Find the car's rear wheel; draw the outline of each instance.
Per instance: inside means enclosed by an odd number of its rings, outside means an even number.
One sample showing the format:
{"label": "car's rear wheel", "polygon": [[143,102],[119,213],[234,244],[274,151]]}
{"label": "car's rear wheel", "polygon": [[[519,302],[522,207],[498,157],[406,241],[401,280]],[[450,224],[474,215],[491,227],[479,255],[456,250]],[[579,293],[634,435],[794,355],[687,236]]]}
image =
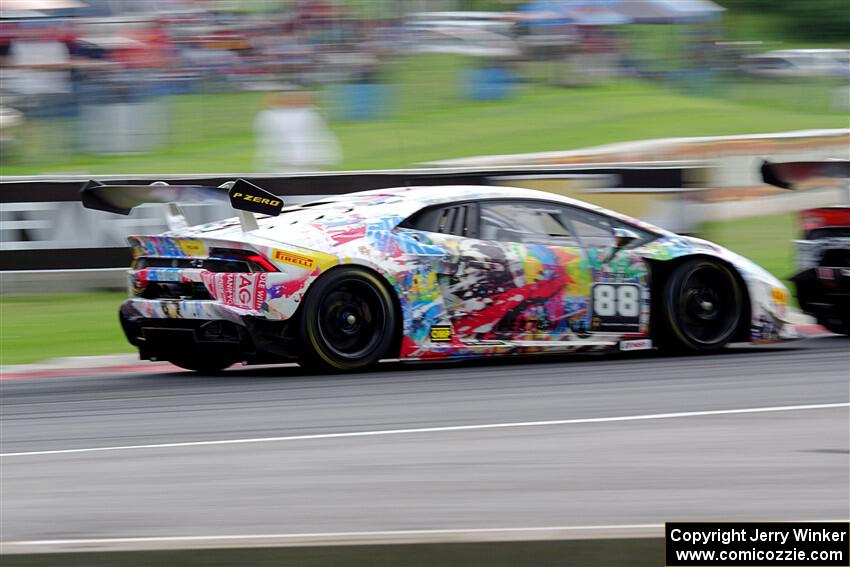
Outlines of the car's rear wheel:
{"label": "car's rear wheel", "polygon": [[301,308],[300,325],[300,337],[304,349],[300,361],[303,366],[327,370],[353,370],[368,367],[385,357],[395,341],[396,324],[397,318],[392,297],[384,282],[372,272],[356,267],[343,267],[330,271],[315,282],[309,291]]}
{"label": "car's rear wheel", "polygon": [[662,345],[669,349],[696,352],[712,352],[722,348],[731,341],[739,327],[745,302],[744,290],[729,266],[722,263],[705,259],[692,259],[676,267],[665,283],[663,298],[663,316],[660,322],[659,334],[662,338]]}

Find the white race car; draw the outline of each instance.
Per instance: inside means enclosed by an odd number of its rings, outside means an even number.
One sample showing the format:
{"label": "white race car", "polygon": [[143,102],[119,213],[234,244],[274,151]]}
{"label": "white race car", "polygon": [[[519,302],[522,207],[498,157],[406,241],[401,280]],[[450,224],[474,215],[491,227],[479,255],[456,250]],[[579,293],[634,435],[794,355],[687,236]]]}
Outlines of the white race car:
{"label": "white race car", "polygon": [[665,347],[700,352],[716,351],[731,341],[773,341],[796,336],[785,318],[790,294],[776,278],[747,259],[711,242],[679,235],[593,205],[544,192],[492,186],[439,186],[391,188],[349,194],[286,208],[280,199],[241,179],[228,187],[172,186],[108,186],[89,181],[82,193],[85,206],[126,214],[139,203],[229,199],[240,217],[201,226],[187,226],[177,207],[169,205],[172,230],[160,235],[130,237],[134,261],[130,275],[131,297],[119,308],[124,331],[144,359],[167,360],[191,370],[219,370],[236,362],[267,363],[292,360],[326,369],[349,370],[367,367],[382,359],[423,360],[591,350],[631,351]]}

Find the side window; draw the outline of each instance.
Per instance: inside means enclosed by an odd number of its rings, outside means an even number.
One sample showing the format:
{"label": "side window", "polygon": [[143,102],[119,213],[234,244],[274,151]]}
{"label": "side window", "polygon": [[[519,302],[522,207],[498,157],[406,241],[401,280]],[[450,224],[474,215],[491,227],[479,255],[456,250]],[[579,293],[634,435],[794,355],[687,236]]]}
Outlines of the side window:
{"label": "side window", "polygon": [[474,231],[475,213],[475,204],[465,204],[443,207],[437,207],[426,209],[415,214],[400,224],[399,227],[459,236],[467,236]]}
{"label": "side window", "polygon": [[479,222],[479,238],[487,240],[530,243],[563,246],[578,245],[577,241],[562,218],[562,208],[558,206],[536,201],[498,201],[490,202],[484,201],[479,204],[480,215]]}
{"label": "side window", "polygon": [[600,248],[613,246],[615,242],[612,232],[614,226],[620,226],[611,222],[614,220],[604,216],[585,212],[577,209],[573,209],[566,212],[569,222],[581,241],[583,246],[587,248]]}
{"label": "side window", "polygon": [[614,246],[615,242],[613,235],[613,228],[626,228],[639,236],[638,240],[631,244],[630,249],[639,246],[652,239],[653,235],[608,216],[572,207],[564,207],[564,219],[580,240],[583,247],[588,248],[604,248]]}

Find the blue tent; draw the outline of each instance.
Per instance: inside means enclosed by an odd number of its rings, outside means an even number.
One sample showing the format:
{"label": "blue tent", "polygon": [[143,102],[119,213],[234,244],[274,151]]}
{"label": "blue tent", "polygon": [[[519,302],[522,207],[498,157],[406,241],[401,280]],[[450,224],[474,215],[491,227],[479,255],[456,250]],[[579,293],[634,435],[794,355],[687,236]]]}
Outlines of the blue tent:
{"label": "blue tent", "polygon": [[519,7],[519,11],[525,15],[525,23],[529,25],[565,25],[574,22],[568,15],[564,6],[565,2],[557,0],[535,0]]}

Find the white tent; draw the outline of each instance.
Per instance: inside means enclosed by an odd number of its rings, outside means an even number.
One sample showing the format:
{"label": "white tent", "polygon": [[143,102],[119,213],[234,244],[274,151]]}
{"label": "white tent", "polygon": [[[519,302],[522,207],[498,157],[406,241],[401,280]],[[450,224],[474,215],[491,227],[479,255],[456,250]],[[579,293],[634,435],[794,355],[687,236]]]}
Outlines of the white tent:
{"label": "white tent", "polygon": [[630,18],[635,23],[695,23],[710,22],[719,20],[725,11],[723,7],[709,0],[621,0],[619,4],[613,7],[616,11]]}

